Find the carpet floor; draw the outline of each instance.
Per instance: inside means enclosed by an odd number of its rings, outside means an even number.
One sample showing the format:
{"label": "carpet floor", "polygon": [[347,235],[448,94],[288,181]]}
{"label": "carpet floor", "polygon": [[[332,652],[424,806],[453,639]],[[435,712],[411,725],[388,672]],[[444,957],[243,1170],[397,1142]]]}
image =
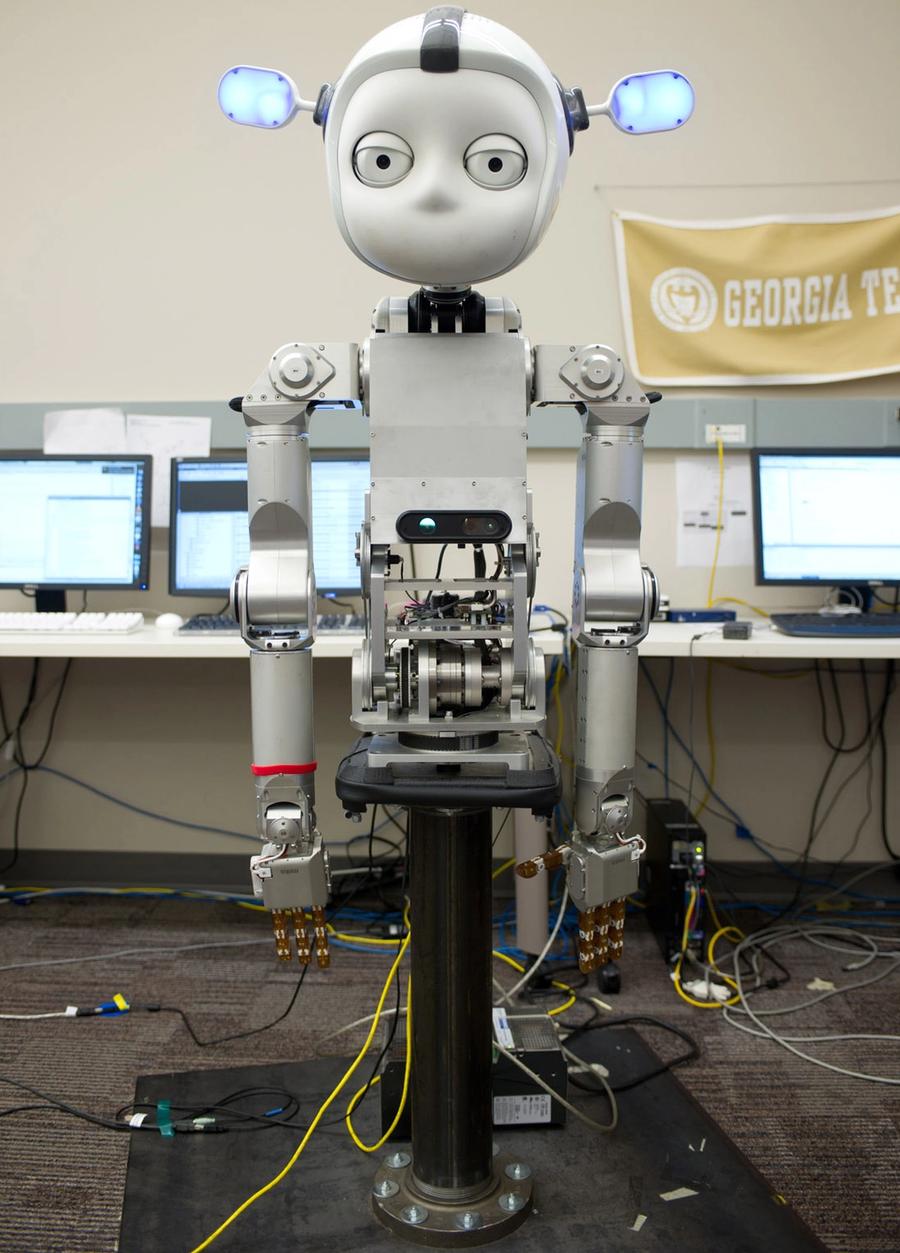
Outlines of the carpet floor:
{"label": "carpet floor", "polygon": [[[702,1046],[702,1058],[677,1072],[682,1083],[828,1247],[838,1253],[898,1253],[900,1242],[900,1088],[854,1080],[813,1067],[770,1041],[755,1039],[727,1026],[718,1012],[696,1010],[676,998],[654,939],[641,923],[628,921],[622,991],[613,1000],[616,1014],[653,1014],[693,1032]],[[79,898],[0,909],[0,1013],[36,1014],[97,1003],[121,992],[132,1004],[157,1003],[182,1007],[203,1039],[266,1023],[284,1009],[296,984],[296,972],[275,962],[266,918],[228,905],[169,900]],[[210,1048],[197,1048],[176,1013],[0,1022],[0,1075],[32,1085],[79,1108],[109,1117],[133,1098],[135,1077],[160,1071],[240,1066],[314,1057],[316,1044],[334,1028],[370,1012],[387,967],[385,958],[335,949],[330,971],[311,970],[291,1015],[260,1035]],[[108,1130],[47,1109],[2,1116],[4,1110],[40,1100],[0,1082],[0,1250],[4,1253],[111,1253],[116,1250],[130,1133]],[[798,1032],[899,1032],[900,979],[893,977],[850,994],[833,998],[795,1018]],[[759,1006],[789,1004],[808,996],[806,986],[815,977],[846,983],[838,956],[797,942],[778,951],[793,976],[788,987],[759,994]],[[871,1040],[814,1046],[827,1060],[854,1069],[897,1075],[896,1044]],[[640,1031],[664,1059],[682,1050],[680,1041],[648,1027]],[[357,1029],[320,1048],[346,1054],[364,1038]],[[151,954],[147,950],[224,942],[234,946]],[[216,1247],[225,1252],[242,1249],[237,1225]],[[1,968],[42,959],[66,959],[65,964],[15,969]],[[284,1133],[287,1158],[294,1142],[289,1131]],[[89,960],[126,949],[132,954]]]}

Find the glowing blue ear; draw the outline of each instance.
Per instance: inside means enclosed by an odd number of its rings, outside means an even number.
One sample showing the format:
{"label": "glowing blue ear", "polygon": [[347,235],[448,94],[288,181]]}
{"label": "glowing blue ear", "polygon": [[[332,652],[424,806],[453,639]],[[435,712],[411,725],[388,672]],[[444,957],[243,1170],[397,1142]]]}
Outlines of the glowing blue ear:
{"label": "glowing blue ear", "polygon": [[290,122],[299,110],[309,103],[301,100],[296,85],[289,77],[275,70],[251,66],[234,66],[221,77],[218,89],[218,102],[223,112],[231,120],[240,124],[270,129],[283,126]]}
{"label": "glowing blue ear", "polygon": [[620,80],[614,87],[606,103],[599,106],[588,106],[588,116],[602,114],[610,117],[617,128],[627,133],[642,134],[677,129],[685,123],[693,112],[695,96],[691,83],[680,73],[668,70],[630,75]]}

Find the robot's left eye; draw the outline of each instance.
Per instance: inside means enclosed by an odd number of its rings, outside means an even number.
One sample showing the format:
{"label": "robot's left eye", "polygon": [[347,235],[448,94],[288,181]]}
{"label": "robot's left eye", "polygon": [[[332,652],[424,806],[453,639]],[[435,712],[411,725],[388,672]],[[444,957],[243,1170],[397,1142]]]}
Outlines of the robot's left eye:
{"label": "robot's left eye", "polygon": [[360,181],[368,186],[387,186],[397,183],[406,177],[413,165],[414,159],[412,149],[400,136],[385,132],[372,132],[358,141],[353,154],[353,169]]}
{"label": "robot's left eye", "polygon": [[511,136],[492,134],[481,137],[469,145],[464,155],[464,166],[469,177],[480,186],[491,189],[504,189],[512,187],[521,181],[527,169],[527,155],[521,144]]}

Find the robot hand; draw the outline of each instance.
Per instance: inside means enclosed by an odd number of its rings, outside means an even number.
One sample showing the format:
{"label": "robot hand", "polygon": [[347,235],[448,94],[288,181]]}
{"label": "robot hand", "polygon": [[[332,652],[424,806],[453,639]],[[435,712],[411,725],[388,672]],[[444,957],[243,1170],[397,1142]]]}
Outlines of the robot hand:
{"label": "robot hand", "polygon": [[626,839],[620,835],[585,835],[576,831],[570,842],[518,865],[515,872],[525,879],[542,872],[565,866],[569,895],[579,910],[578,963],[582,973],[590,973],[622,956],[626,896],[637,888],[639,859],[646,846],[642,836]]}
{"label": "robot hand", "polygon": [[251,858],[251,876],[254,893],[272,913],[277,955],[281,961],[292,961],[289,927],[293,926],[298,960],[301,965],[309,965],[311,954],[307,907],[311,912],[317,962],[320,968],[328,967],[330,960],[324,909],[330,890],[328,855],[319,832],[314,830],[311,838],[300,844],[266,844],[261,854]]}

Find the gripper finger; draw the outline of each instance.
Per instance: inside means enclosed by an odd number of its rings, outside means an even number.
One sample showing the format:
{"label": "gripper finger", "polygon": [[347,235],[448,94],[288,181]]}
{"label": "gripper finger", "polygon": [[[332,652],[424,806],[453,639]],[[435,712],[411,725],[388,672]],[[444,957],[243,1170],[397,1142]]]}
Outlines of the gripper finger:
{"label": "gripper finger", "polygon": [[320,968],[327,968],[330,964],[330,955],[324,909],[321,905],[312,908],[312,914],[315,942],[317,963]]}
{"label": "gripper finger", "polygon": [[310,941],[307,926],[307,916],[304,908],[295,908],[291,910],[293,919],[294,931],[298,961],[303,966],[309,965],[311,957]]}

